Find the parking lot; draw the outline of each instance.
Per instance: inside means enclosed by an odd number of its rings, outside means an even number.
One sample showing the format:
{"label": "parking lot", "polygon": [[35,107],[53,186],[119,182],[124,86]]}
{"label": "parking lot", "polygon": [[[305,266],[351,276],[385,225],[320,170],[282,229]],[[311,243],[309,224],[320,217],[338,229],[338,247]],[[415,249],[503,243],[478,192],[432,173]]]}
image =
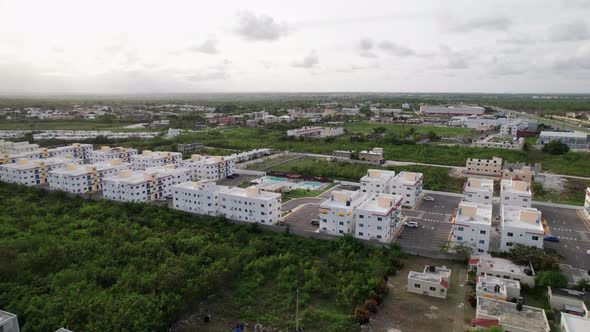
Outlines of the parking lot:
{"label": "parking lot", "polygon": [[404,210],[403,215],[408,217],[408,221],[415,221],[419,223],[419,227],[415,228],[405,227],[394,241],[405,248],[422,249],[432,251],[440,251],[446,244],[452,228],[451,222],[452,216],[461,199],[460,197],[432,194],[426,195],[434,198],[434,201],[429,201],[423,200],[418,206],[416,210]]}
{"label": "parking lot", "polygon": [[307,203],[296,210],[296,211],[286,216],[283,221],[285,224],[300,230],[315,232],[319,227],[311,224],[311,219],[319,219],[319,203]]}
{"label": "parking lot", "polygon": [[555,236],[559,238],[559,243],[544,241],[544,247],[554,249],[562,256],[560,260],[577,268],[590,269],[590,255],[586,253],[590,248],[590,231],[584,223],[577,210],[573,209],[562,208],[538,205],[533,205],[542,212],[543,218],[547,223],[551,235]]}

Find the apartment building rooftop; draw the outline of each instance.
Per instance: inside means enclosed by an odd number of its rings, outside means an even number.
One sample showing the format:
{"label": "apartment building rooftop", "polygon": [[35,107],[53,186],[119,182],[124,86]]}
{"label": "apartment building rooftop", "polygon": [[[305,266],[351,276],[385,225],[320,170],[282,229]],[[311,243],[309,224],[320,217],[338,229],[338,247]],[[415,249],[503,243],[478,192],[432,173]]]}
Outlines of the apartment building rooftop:
{"label": "apartment building rooftop", "polygon": [[115,159],[105,162],[99,162],[92,164],[79,165],[77,164],[68,164],[63,168],[56,169],[51,172],[57,174],[61,174],[67,176],[78,176],[91,173],[95,170],[100,171],[116,167],[127,166],[131,166],[131,163],[124,163],[119,159]]}
{"label": "apartment building rooftop", "polygon": [[47,166],[65,164],[69,164],[77,162],[70,158],[64,158],[54,157],[56,158],[40,159],[18,159],[16,163],[3,164],[3,167],[11,168],[19,170],[26,170],[35,168],[39,167],[43,164]]}
{"label": "apartment building rooftop", "polygon": [[459,210],[457,214],[455,219],[455,223],[475,223],[487,225],[491,225],[492,219],[492,205],[488,204],[473,202],[466,201],[462,201],[458,206]]}
{"label": "apartment building rooftop", "polygon": [[503,179],[501,182],[501,186],[502,192],[510,192],[518,194],[527,194],[532,195],[530,184],[526,182],[508,179]]}
{"label": "apartment building rooftop", "polygon": [[547,131],[542,131],[539,136],[552,137],[562,137],[579,138],[583,138],[581,139],[587,138],[589,134],[584,132],[577,131],[571,132],[567,132]]}
{"label": "apartment building rooftop", "polygon": [[590,331],[590,318],[583,317],[563,312],[561,314],[562,326],[565,326],[566,330],[561,331],[574,332],[585,332]]}
{"label": "apartment building rooftop", "polygon": [[395,177],[395,171],[381,170],[373,169],[369,169],[366,175],[361,178],[361,182],[381,182],[388,179]]}
{"label": "apartment building rooftop", "polygon": [[321,205],[322,208],[348,208],[354,205],[353,202],[357,202],[365,199],[366,195],[361,193],[360,191],[339,190],[337,191],[333,191],[330,198],[324,201]]}
{"label": "apartment building rooftop", "polygon": [[494,183],[493,179],[481,178],[476,178],[470,177],[467,181],[466,190],[483,191],[493,191],[494,187]]}
{"label": "apartment building rooftop", "polygon": [[402,199],[400,196],[388,194],[373,194],[368,197],[368,199],[359,206],[358,209],[370,211],[376,214],[380,214],[384,215],[391,211],[392,207],[400,207]]}
{"label": "apartment building rooftop", "polygon": [[149,168],[145,170],[141,171],[137,171],[123,170],[116,176],[111,177],[107,178],[109,181],[122,183],[127,184],[137,184],[145,182],[152,180],[154,176],[158,177],[162,177],[170,175],[176,175],[190,172],[190,170],[183,168],[176,168],[174,164],[170,164],[163,167],[157,167]]}
{"label": "apartment building rooftop", "polygon": [[237,196],[247,198],[255,198],[265,200],[274,200],[281,197],[281,193],[275,193],[261,190],[261,189],[251,186],[252,187],[245,188],[233,187],[228,189],[223,192],[223,194],[228,195]]}
{"label": "apartment building rooftop", "polygon": [[484,255],[480,256],[472,256],[469,261],[470,265],[476,264],[480,267],[485,270],[492,270],[500,272],[506,272],[523,275],[532,275],[532,270],[530,266],[520,265],[516,264],[511,261],[507,259],[489,256],[490,255]]}
{"label": "apartment building rooftop", "polygon": [[143,150],[141,154],[134,156],[134,158],[141,159],[158,159],[165,158],[176,155],[181,155],[181,153],[177,152],[157,151],[156,152],[148,150]]}
{"label": "apartment building rooftop", "polygon": [[216,183],[214,180],[201,180],[197,181],[191,181],[185,182],[175,185],[175,187],[187,189],[197,190],[210,189],[216,189],[219,191],[223,191],[230,188],[230,187],[218,185]]}
{"label": "apartment building rooftop", "polygon": [[190,159],[183,160],[185,161],[183,162],[196,163],[202,163],[206,165],[212,165],[220,162],[225,161],[233,160],[235,158],[231,156],[205,156],[197,154],[193,154]]}
{"label": "apartment building rooftop", "polygon": [[520,289],[520,282],[515,280],[510,279],[500,278],[491,275],[479,276],[477,280],[477,284],[476,288],[479,290],[481,289],[487,292],[486,288],[490,288],[490,286],[492,290],[495,285],[499,285],[505,287],[515,288]]}
{"label": "apartment building rooftop", "polygon": [[515,227],[525,229],[532,232],[544,234],[544,230],[543,226],[541,222],[541,212],[535,208],[529,208],[507,205],[502,205],[502,226],[508,226]]}
{"label": "apartment building rooftop", "polygon": [[[540,332],[548,332],[550,329],[545,313],[543,309],[527,306],[520,306],[516,303],[499,300],[483,297],[477,297],[477,303],[476,320],[494,320],[505,329],[519,329],[523,331]],[[479,316],[481,315],[492,318],[483,318]]]}
{"label": "apartment building rooftop", "polygon": [[402,171],[395,178],[397,183],[404,185],[408,185],[412,186],[414,185],[423,178],[423,173],[409,172]]}
{"label": "apartment building rooftop", "polygon": [[438,267],[434,266],[430,266],[426,265],[423,272],[411,271],[409,273],[408,278],[413,279],[425,281],[435,283],[439,283],[443,286],[448,289],[450,287],[449,280],[451,274],[451,270],[447,269],[446,266]]}

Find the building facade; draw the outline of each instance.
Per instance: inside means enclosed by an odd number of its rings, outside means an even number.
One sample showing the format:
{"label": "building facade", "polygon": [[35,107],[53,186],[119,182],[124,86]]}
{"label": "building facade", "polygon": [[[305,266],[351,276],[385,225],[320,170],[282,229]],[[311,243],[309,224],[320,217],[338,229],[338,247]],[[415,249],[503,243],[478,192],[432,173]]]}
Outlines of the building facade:
{"label": "building facade", "polygon": [[117,159],[123,162],[131,162],[131,157],[138,154],[137,149],[125,147],[114,147],[102,146],[99,150],[95,150],[89,153],[89,157],[90,163],[108,162],[108,161]]}
{"label": "building facade", "polygon": [[587,187],[585,191],[584,211],[585,216],[590,219],[590,187]]}
{"label": "building facade", "polygon": [[515,280],[530,287],[535,287],[535,274],[532,265],[524,266],[526,265],[518,265],[507,259],[492,257],[488,255],[481,255],[479,256],[473,256],[469,261],[470,268],[475,267],[478,276],[493,276],[505,279]]}
{"label": "building facade", "polygon": [[541,212],[534,208],[505,205],[501,206],[501,238],[500,251],[508,251],[516,244],[520,244],[543,249],[543,242],[545,234],[541,218]]}
{"label": "building facade", "polygon": [[526,182],[506,179],[501,180],[501,184],[500,201],[502,205],[507,205],[525,207],[529,207],[532,205],[533,195],[530,184]]}
{"label": "building facade", "polygon": [[344,128],[340,127],[303,127],[298,129],[287,130],[287,136],[302,137],[320,138],[324,137],[328,137],[339,136],[344,134]]}
{"label": "building facade", "polygon": [[19,159],[14,163],[0,165],[0,180],[4,182],[15,183],[30,186],[47,184],[48,173],[53,170],[64,166],[70,164],[78,162],[78,160],[63,158],[49,158],[47,159]]}
{"label": "building facade", "polygon": [[202,181],[196,181],[184,182],[176,185],[172,188],[173,208],[179,210],[205,215],[219,215],[221,210],[220,203],[220,193],[228,189],[228,187],[216,185],[215,181],[209,180],[204,180]]}
{"label": "building facade", "polygon": [[452,232],[451,239],[454,244],[463,244],[468,246],[478,253],[487,253],[489,249],[491,232],[492,212],[492,206],[491,204],[462,201],[459,205],[452,227]]}
{"label": "building facade", "polygon": [[483,159],[469,158],[466,163],[466,173],[469,174],[481,175],[488,176],[497,177],[501,176],[502,165],[503,159],[496,157],[492,159]]}
{"label": "building facade", "polygon": [[492,179],[477,178],[469,177],[464,186],[464,200],[471,202],[481,203],[488,204],[492,204],[493,199],[494,183]]}
{"label": "building facade", "polygon": [[532,185],[534,179],[535,171],[529,166],[522,166],[521,168],[517,168],[509,167],[502,170],[502,179],[521,181],[526,182]]}
{"label": "building facade", "polygon": [[402,171],[394,178],[392,182],[391,193],[398,196],[402,196],[402,205],[410,207],[414,209],[419,202],[422,194],[423,174],[414,172],[408,172]]}
{"label": "building facade", "polygon": [[220,192],[220,196],[221,214],[230,219],[254,223],[271,224],[276,224],[280,221],[281,203],[281,194],[264,191],[254,187],[244,188],[234,187]]}
{"label": "building facade", "polygon": [[363,176],[360,180],[360,189],[362,193],[377,194],[390,194],[392,189],[392,183],[395,176],[395,171],[380,170],[372,169],[367,170],[367,175]]}
{"label": "building facade", "polygon": [[408,282],[407,291],[419,294],[441,298],[446,298],[450,285],[451,271],[444,266],[440,267],[432,266],[425,266],[424,271],[422,272],[410,271],[408,275]]}
{"label": "building facade", "polygon": [[571,148],[589,148],[590,145],[589,134],[582,132],[574,131],[576,132],[562,132],[546,131],[542,131],[539,137],[538,144],[543,145],[553,141],[559,141],[567,145]]}
{"label": "building facade", "polygon": [[515,280],[500,278],[489,275],[477,276],[476,292],[476,296],[478,296],[505,301],[509,301],[520,298],[520,282]]}
{"label": "building facade", "polygon": [[320,230],[329,234],[340,235],[354,233],[355,229],[355,225],[354,210],[366,200],[367,195],[359,191],[339,190],[341,191],[333,191],[329,199],[320,204],[320,216],[321,220],[320,225]]}
{"label": "building facade", "polygon": [[117,176],[120,171],[128,170],[132,170],[132,164],[128,163],[122,163],[118,158],[110,161],[84,165],[69,164],[53,170],[48,173],[48,182],[51,189],[56,190],[61,190],[66,192],[78,194],[85,193],[92,193],[102,190],[103,184],[103,179],[107,177]]}
{"label": "building facade", "polygon": [[223,179],[236,173],[236,162],[233,157],[213,156],[203,156],[195,154],[190,157],[192,158],[182,161],[182,166],[191,169],[191,178],[193,181],[200,180],[218,180]]}
{"label": "building facade", "polygon": [[485,112],[485,108],[478,106],[470,106],[456,105],[452,106],[442,105],[420,105],[420,111],[423,115],[432,116],[460,116],[479,115],[483,115]]}
{"label": "building facade", "polygon": [[141,154],[131,156],[131,161],[133,164],[135,170],[145,170],[149,168],[162,167],[166,165],[173,164],[179,166],[182,162],[182,154],[178,152],[168,152],[164,151],[160,152],[155,152],[148,150],[144,150]]}
{"label": "building facade", "polygon": [[355,237],[367,240],[376,240],[380,242],[389,243],[395,233],[401,226],[401,205],[402,201],[401,197],[388,194],[371,194],[368,199],[357,207],[354,212],[355,224]]}

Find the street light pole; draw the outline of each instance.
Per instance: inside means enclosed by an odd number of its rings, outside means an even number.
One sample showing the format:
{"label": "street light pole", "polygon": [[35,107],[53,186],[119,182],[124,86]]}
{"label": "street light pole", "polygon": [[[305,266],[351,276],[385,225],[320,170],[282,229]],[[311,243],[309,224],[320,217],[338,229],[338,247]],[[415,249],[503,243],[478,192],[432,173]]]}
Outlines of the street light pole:
{"label": "street light pole", "polygon": [[299,331],[299,289],[297,289],[296,292],[296,331]]}

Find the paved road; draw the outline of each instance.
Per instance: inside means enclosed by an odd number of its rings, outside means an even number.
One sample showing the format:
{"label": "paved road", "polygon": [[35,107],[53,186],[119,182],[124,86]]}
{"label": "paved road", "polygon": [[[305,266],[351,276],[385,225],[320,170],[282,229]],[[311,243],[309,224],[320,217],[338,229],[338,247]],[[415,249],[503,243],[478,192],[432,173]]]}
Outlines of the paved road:
{"label": "paved road", "polygon": [[302,205],[310,203],[315,203],[319,204],[325,200],[324,198],[312,197],[306,197],[304,198],[299,198],[291,200],[288,201],[282,204],[282,211],[290,211],[299,206]]}
{"label": "paved road", "polygon": [[284,218],[283,222],[286,224],[301,230],[309,231],[314,232],[320,227],[311,225],[311,219],[319,219],[319,204],[312,203],[308,203],[296,211],[290,214]]}
{"label": "paved road", "polygon": [[558,237],[561,240],[557,243],[544,241],[544,247],[555,249],[561,256],[562,261],[575,267],[586,269],[590,269],[590,256],[586,252],[590,247],[590,230],[584,223],[577,210],[571,209],[565,209],[557,207],[533,205],[542,212],[543,217],[547,222],[551,235]]}

